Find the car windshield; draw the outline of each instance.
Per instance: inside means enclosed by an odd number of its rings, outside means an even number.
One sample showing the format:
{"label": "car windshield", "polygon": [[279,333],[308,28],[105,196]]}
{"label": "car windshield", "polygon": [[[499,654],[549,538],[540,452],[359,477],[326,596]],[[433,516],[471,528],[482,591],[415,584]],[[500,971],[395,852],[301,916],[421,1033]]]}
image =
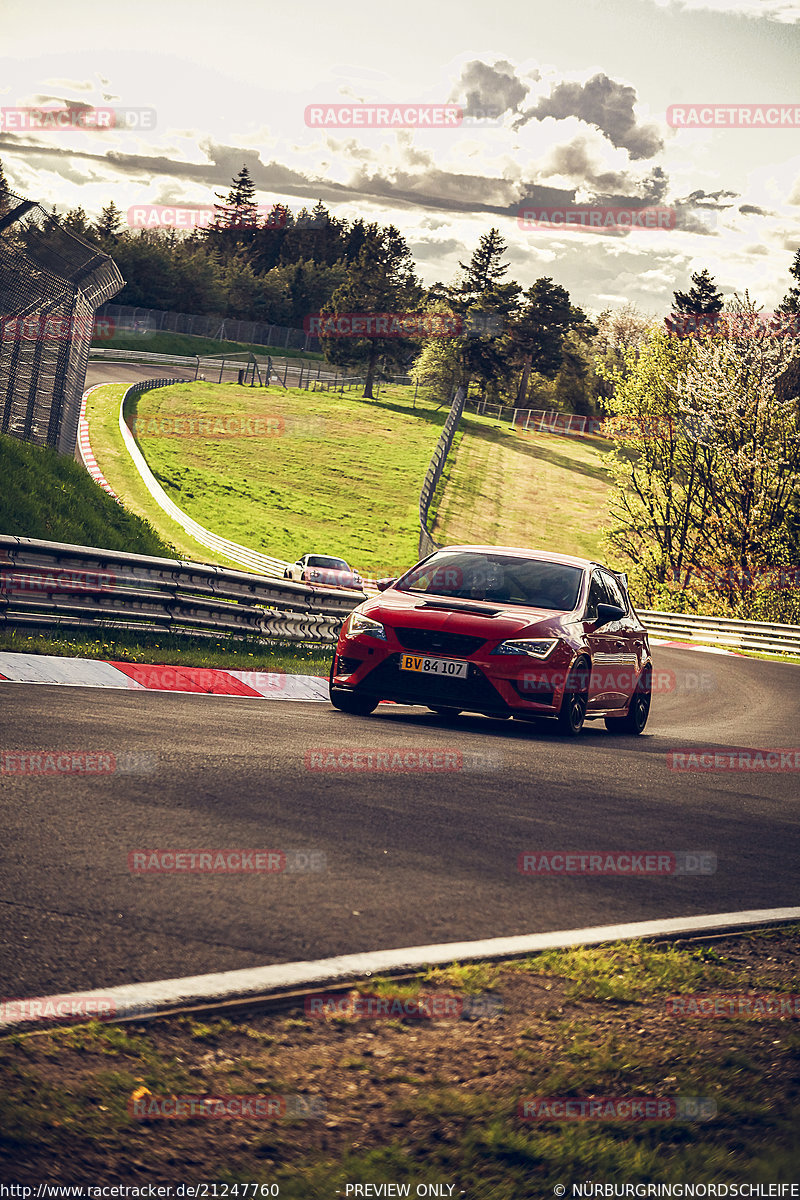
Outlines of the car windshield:
{"label": "car windshield", "polygon": [[577,604],[583,572],[582,568],[534,558],[525,558],[509,555],[468,552],[442,552],[434,555],[422,565],[414,568],[397,583],[399,590],[423,593],[427,595],[532,607],[560,611],[572,611]]}
{"label": "car windshield", "polygon": [[337,558],[322,556],[309,556],[307,560],[307,565],[313,567],[337,570],[342,571],[349,571],[350,569],[344,560]]}

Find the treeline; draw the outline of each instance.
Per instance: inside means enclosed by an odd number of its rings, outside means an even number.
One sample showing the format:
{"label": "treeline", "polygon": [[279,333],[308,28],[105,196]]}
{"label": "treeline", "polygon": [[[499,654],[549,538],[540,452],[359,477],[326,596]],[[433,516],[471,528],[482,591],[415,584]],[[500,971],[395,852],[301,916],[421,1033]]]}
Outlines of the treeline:
{"label": "treeline", "polygon": [[[371,397],[374,379],[409,371],[443,394],[459,383],[467,383],[485,399],[518,407],[553,408],[586,416],[607,412],[615,372],[630,351],[644,346],[655,328],[664,328],[664,317],[642,313],[632,304],[591,317],[573,304],[567,289],[546,276],[525,290],[508,276],[507,245],[497,228],[486,232],[454,281],[424,287],[417,276],[413,255],[396,227],[334,218],[322,202],[295,214],[282,203],[265,212],[256,204],[256,189],[244,165],[225,196],[217,195],[210,225],[190,233],[161,229],[130,229],[113,201],[93,223],[79,207],[61,216],[64,226],[113,255],[127,283],[114,302],[135,306],[215,315],[307,329],[310,316],[321,313],[332,318],[322,344],[328,361],[364,372],[364,397]],[[340,316],[361,313],[433,313],[453,318],[447,336],[425,336],[425,328],[412,326],[408,336],[381,336],[380,329],[363,336],[341,336]],[[723,310],[723,298],[707,270],[694,274],[689,292],[677,292],[665,327],[679,338],[686,313],[711,322]],[[796,314],[800,292],[800,249],[789,271],[794,281],[781,307]],[[795,394],[800,393],[800,381],[795,370]]]}

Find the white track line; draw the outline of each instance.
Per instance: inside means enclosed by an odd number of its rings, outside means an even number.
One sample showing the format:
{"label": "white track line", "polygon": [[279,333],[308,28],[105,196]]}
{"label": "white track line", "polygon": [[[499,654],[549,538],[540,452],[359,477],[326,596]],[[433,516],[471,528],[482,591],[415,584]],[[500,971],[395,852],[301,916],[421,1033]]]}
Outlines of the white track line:
{"label": "white track line", "polygon": [[[789,907],[655,920],[589,928],[351,954],[321,960],[290,963],[112,987],[64,995],[38,998],[43,1009],[59,1000],[83,1004],[94,1001],[109,1007],[117,1019],[148,1015],[183,1006],[261,996],[314,985],[318,986],[367,977],[383,972],[416,971],[430,966],[466,961],[514,957],[542,951],[640,938],[716,932],[800,920],[800,908]],[[20,1016],[0,1002],[0,1031],[30,1024],[30,1017]],[[54,1022],[43,1016],[37,1019],[38,1027]]]}

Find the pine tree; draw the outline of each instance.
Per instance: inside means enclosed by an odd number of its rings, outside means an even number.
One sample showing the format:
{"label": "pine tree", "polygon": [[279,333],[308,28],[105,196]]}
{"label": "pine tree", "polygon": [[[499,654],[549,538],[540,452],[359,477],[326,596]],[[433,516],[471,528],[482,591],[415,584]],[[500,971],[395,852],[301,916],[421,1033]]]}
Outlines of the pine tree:
{"label": "pine tree", "polygon": [[[506,379],[510,370],[507,342],[497,335],[508,322],[515,310],[521,289],[516,282],[502,282],[510,266],[503,259],[507,252],[507,244],[497,228],[492,227],[481,239],[468,264],[458,262],[464,275],[449,292],[448,297],[453,310],[464,318],[465,331],[471,335],[462,338],[460,360],[467,388],[472,378],[478,379],[483,395],[490,383],[495,385]],[[481,328],[487,330],[487,336],[480,336]]]}
{"label": "pine tree", "polygon": [[123,215],[112,200],[107,206],[102,209],[100,218],[94,225],[95,232],[103,241],[115,243],[119,235],[123,224]]}
{"label": "pine tree", "polygon": [[[347,267],[347,281],[334,292],[328,305],[322,310],[324,315],[355,314],[369,316],[412,313],[417,310],[422,298],[422,290],[415,275],[412,255],[401,233],[393,225],[383,228],[372,223],[364,228],[364,241],[357,259]],[[322,336],[322,344],[327,360],[338,364],[363,366],[365,371],[364,398],[373,398],[373,387],[379,355],[383,359],[384,370],[389,364],[403,365],[415,348],[415,342],[407,337],[376,334],[359,337]]]}
{"label": "pine tree", "polygon": [[691,278],[692,286],[688,293],[674,291],[673,311],[665,321],[668,331],[678,336],[691,335],[699,331],[713,332],[717,323],[716,319],[723,307],[723,297],[708,270],[694,273]]}
{"label": "pine tree", "polygon": [[76,208],[69,210],[61,220],[62,226],[70,232],[81,238],[85,238],[90,232],[91,228],[85,211],[80,205]]}
{"label": "pine tree", "polygon": [[473,254],[469,264],[459,263],[464,275],[456,290],[457,295],[465,309],[478,302],[489,293],[494,293],[500,290],[501,281],[509,269],[509,264],[501,262],[507,251],[507,244],[497,228],[492,227],[488,233],[481,236],[478,247]]}
{"label": "pine tree", "polygon": [[232,186],[226,198],[219,194],[215,194],[217,199],[224,202],[215,205],[214,221],[211,229],[252,229],[257,225],[258,207],[255,201],[256,189],[245,163],[239,173],[232,181]]}

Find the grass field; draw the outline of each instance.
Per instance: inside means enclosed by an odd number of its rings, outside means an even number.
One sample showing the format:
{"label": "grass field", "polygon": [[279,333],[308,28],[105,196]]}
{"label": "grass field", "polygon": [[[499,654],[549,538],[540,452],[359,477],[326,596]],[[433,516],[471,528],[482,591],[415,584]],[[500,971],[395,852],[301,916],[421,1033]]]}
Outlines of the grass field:
{"label": "grass field", "polygon": [[323,357],[321,353],[277,346],[269,347],[257,344],[215,340],[210,338],[164,331],[148,333],[117,333],[111,337],[96,338],[92,344],[95,349],[111,349],[138,350],[155,354],[165,354],[186,356],[195,355],[220,355],[227,352],[240,351],[251,351],[258,356],[270,355],[274,357],[319,360]]}
{"label": "grass field", "polygon": [[15,438],[0,435],[0,533],[158,556],[170,556],[172,549],[153,527],[141,518],[147,515],[143,511],[138,516],[122,507],[90,478],[83,467],[70,458],[49,449],[22,442]]}
{"label": "grass field", "polygon": [[[239,543],[291,561],[308,551],[339,554],[366,573],[394,574],[417,559],[417,495],[448,409],[420,394],[414,404],[412,388],[388,387],[375,402],[357,396],[279,388],[254,389],[208,383],[179,385],[143,394],[134,411],[137,438],[149,465],[171,498],[186,512],[208,528]],[[512,433],[496,420],[467,414],[432,509],[436,540],[515,544],[588,556],[598,555],[600,529],[611,486],[599,458],[607,446],[601,440]],[[93,394],[88,403],[93,450],[110,483],[135,511],[144,515],[185,554],[225,562],[201,548],[156,507],[126,456],[115,420],[121,391],[111,385]],[[191,413],[232,420],[235,431],[260,418],[267,436],[178,436],[177,419]]]}
{"label": "grass field", "polygon": [[[413,564],[417,557],[419,489],[448,410],[420,395],[413,408],[413,388],[386,387],[378,400],[364,401],[355,392],[344,395],[279,388],[253,389],[231,384],[190,383],[143,393],[129,415],[148,465],[171,498],[200,524],[246,546],[291,561],[310,551],[341,555],[361,571],[387,573]],[[104,470],[102,454],[115,450],[113,425],[107,416],[101,427],[98,461]],[[185,436],[189,423],[179,424],[183,416],[200,413],[213,419],[211,426],[196,426],[197,436]],[[234,436],[223,433],[230,421]]]}
{"label": "grass field", "polygon": [[[800,1030],[792,1016],[694,1018],[670,1011],[667,997],[719,993],[753,996],[798,993],[795,927],[678,947],[628,943],[545,953],[514,962],[444,967],[410,982],[373,978],[354,985],[355,992],[418,1005],[420,996],[492,998],[499,1014],[470,1019],[310,1017],[299,999],[289,1011],[219,1017],[197,1014],[123,1026],[99,1022],[49,1033],[14,1035],[0,1041],[1,1162],[10,1180],[36,1186],[44,1169],[50,1182],[177,1184],[205,1180],[232,1185],[209,1196],[236,1196],[235,1183],[274,1185],[284,1200],[335,1200],[336,1196],[425,1195],[483,1200],[528,1200],[575,1195],[572,1184],[792,1183],[798,1167],[796,1109],[800,1078]],[[303,1097],[307,1116],[275,1113],[270,1119],[142,1118],[140,1112],[174,1096]],[[703,1105],[658,1119],[555,1119],[523,1107],[537,1097],[566,1101],[594,1099],[697,1098]]]}
{"label": "grass field", "polygon": [[463,420],[464,433],[457,448],[432,531],[437,541],[515,545],[590,558],[601,556],[600,537],[607,515],[612,485],[600,457],[611,447],[604,439],[569,437],[543,433],[525,434],[467,415]]}

